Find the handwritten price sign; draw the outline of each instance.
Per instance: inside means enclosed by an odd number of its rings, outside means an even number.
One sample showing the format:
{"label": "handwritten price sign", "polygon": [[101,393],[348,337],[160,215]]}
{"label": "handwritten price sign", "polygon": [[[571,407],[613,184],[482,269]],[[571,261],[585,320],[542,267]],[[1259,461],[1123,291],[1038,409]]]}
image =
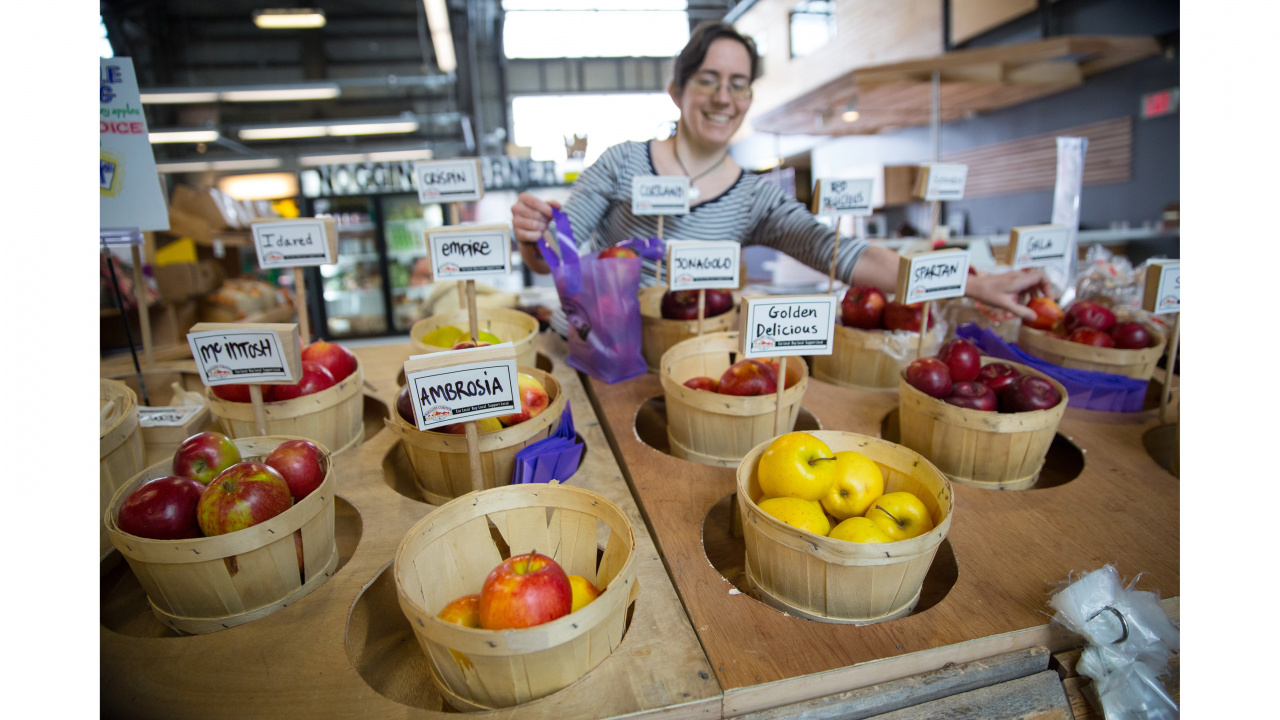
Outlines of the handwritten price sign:
{"label": "handwritten price sign", "polygon": [[967,251],[953,249],[931,252],[910,254],[901,256],[896,293],[899,302],[911,304],[947,298],[964,296],[967,281],[969,260]]}
{"label": "handwritten price sign", "polygon": [[519,413],[521,409],[517,377],[516,357],[513,344],[508,342],[499,345],[413,356],[403,365],[418,429],[423,431],[439,426]]}
{"label": "handwritten price sign", "polygon": [[1064,263],[1068,258],[1069,228],[1061,225],[1039,225],[1013,228],[1006,257],[1007,263],[1017,269],[1037,267],[1054,266]]}
{"label": "handwritten price sign", "polygon": [[459,159],[453,160],[417,162],[414,166],[414,176],[418,183],[419,201],[424,204],[478,201],[483,197],[484,188],[478,159]]}
{"label": "handwritten price sign", "polygon": [[953,164],[933,163],[920,166],[920,171],[924,176],[923,199],[927,201],[937,201],[958,200],[963,198],[965,185],[967,177],[967,165],[961,164]]}
{"label": "handwritten price sign", "polygon": [[873,179],[818,179],[815,189],[813,213],[819,216],[839,215],[846,214],[858,216],[866,216],[872,213],[872,201]]}
{"label": "handwritten price sign", "polygon": [[509,231],[507,225],[487,225],[483,226],[457,226],[433,229],[427,232],[427,244],[431,259],[433,274],[436,280],[464,280],[488,276],[509,274],[511,270],[511,257]]}
{"label": "handwritten price sign", "polygon": [[1180,313],[1180,263],[1176,260],[1162,262],[1154,261],[1146,269],[1143,308],[1154,314]]}
{"label": "handwritten price sign", "polygon": [[668,285],[670,290],[711,289],[736,288],[739,283],[741,245],[734,241],[675,241],[668,243]]}
{"label": "handwritten price sign", "polygon": [[802,355],[831,355],[837,297],[824,295],[759,298],[743,299],[743,325],[740,331],[740,352],[743,357],[750,358]]}
{"label": "handwritten price sign", "polygon": [[687,214],[689,210],[689,178],[682,176],[635,176],[632,183],[632,215],[672,215]]}
{"label": "handwritten price sign", "polygon": [[337,262],[337,233],[336,222],[330,218],[299,218],[280,220],[255,220],[251,226],[260,268],[264,269],[294,267],[317,266]]}
{"label": "handwritten price sign", "polygon": [[301,376],[300,339],[298,324],[228,323],[200,323],[192,327],[187,336],[201,379],[206,386],[233,384],[294,384]]}

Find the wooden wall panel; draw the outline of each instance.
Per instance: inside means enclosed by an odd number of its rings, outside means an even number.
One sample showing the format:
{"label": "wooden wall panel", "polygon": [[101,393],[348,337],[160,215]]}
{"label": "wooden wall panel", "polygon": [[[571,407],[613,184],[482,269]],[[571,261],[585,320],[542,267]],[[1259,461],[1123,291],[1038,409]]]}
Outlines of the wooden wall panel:
{"label": "wooden wall panel", "polygon": [[1036,0],[950,0],[951,4],[950,31],[952,44],[956,44],[964,42],[1000,25],[1036,10],[1038,4]]}
{"label": "wooden wall panel", "polygon": [[1133,117],[1126,116],[980,147],[943,156],[942,161],[968,164],[969,168],[965,191],[965,199],[1053,189],[1056,179],[1057,153],[1056,138],[1060,136],[1089,137],[1084,173],[1084,185],[1093,185],[1127,182],[1131,179]]}

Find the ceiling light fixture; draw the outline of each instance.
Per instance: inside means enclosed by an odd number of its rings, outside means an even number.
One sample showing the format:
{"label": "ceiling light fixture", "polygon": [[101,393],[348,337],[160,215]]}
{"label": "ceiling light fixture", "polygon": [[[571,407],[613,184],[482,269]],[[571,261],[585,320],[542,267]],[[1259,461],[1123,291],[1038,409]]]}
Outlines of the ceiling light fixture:
{"label": "ceiling light fixture", "polygon": [[436,58],[437,65],[442,73],[451,73],[456,70],[457,64],[455,52],[445,0],[423,0],[424,7]]}
{"label": "ceiling light fixture", "polygon": [[298,193],[298,185],[297,176],[291,173],[271,173],[267,174],[231,176],[221,179],[218,183],[219,189],[238,200],[256,200],[289,198],[296,197]]}
{"label": "ceiling light fixture", "polygon": [[268,9],[256,10],[252,13],[254,24],[261,29],[309,29],[325,27],[326,21],[324,10],[309,8],[285,8],[283,9]]}
{"label": "ceiling light fixture", "polygon": [[271,127],[243,128],[239,130],[238,135],[241,140],[264,140],[321,137],[326,136],[326,126],[293,126]]}
{"label": "ceiling light fixture", "polygon": [[260,102],[333,99],[339,97],[341,92],[337,84],[330,83],[316,85],[298,86],[273,86],[249,87],[225,90],[219,93],[219,99],[228,102]]}
{"label": "ceiling light fixture", "polygon": [[860,114],[856,111],[847,111],[843,112],[841,116],[842,120],[848,123],[852,123],[858,120]]}
{"label": "ceiling light fixture", "polygon": [[157,90],[153,91],[143,91],[140,95],[140,99],[143,104],[182,104],[210,103],[218,101],[218,93],[213,91],[194,90],[180,91]]}
{"label": "ceiling light fixture", "polygon": [[399,134],[416,132],[420,126],[419,121],[410,115],[384,119],[366,119],[317,125],[281,125],[245,127],[238,131],[239,138],[243,140],[272,140],[277,139],[385,134]]}
{"label": "ceiling light fixture", "polygon": [[149,139],[152,144],[216,142],[220,137],[220,133],[216,130],[160,130],[149,132]]}
{"label": "ceiling light fixture", "polygon": [[228,160],[200,161],[157,163],[157,170],[162,173],[187,173],[211,171],[223,171],[261,169],[272,169],[281,167],[283,163],[282,159],[277,157],[264,157]]}
{"label": "ceiling light fixture", "polygon": [[327,128],[329,136],[369,135],[374,134],[396,134],[416,132],[419,128],[419,123],[415,120],[408,121],[342,124],[338,125],[331,125]]}

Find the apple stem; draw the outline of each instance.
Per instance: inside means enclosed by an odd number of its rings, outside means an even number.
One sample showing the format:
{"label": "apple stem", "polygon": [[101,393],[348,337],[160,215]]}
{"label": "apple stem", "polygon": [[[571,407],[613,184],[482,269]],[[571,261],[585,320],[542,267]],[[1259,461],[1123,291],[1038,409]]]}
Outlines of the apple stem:
{"label": "apple stem", "polygon": [[816,462],[825,461],[833,461],[837,458],[831,457],[818,457],[820,458],[815,458],[807,462],[812,467]]}
{"label": "apple stem", "polygon": [[883,512],[893,520],[900,528],[904,528],[903,523],[882,507],[877,504],[875,507]]}

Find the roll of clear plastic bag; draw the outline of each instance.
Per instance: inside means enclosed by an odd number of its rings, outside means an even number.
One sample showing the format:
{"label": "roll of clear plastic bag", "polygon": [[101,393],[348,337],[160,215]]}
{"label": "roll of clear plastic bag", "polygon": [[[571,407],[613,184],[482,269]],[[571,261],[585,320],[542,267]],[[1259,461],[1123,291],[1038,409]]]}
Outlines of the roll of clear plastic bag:
{"label": "roll of clear plastic bag", "polygon": [[1084,638],[1088,642],[1077,665],[1077,671],[1092,680],[1106,720],[1169,720],[1179,717],[1179,708],[1158,679],[1167,673],[1169,656],[1179,651],[1180,631],[1164,611],[1156,593],[1132,589],[1137,579],[1126,588],[1114,566],[1108,565],[1073,580],[1050,598],[1049,605],[1055,610],[1054,621]]}

